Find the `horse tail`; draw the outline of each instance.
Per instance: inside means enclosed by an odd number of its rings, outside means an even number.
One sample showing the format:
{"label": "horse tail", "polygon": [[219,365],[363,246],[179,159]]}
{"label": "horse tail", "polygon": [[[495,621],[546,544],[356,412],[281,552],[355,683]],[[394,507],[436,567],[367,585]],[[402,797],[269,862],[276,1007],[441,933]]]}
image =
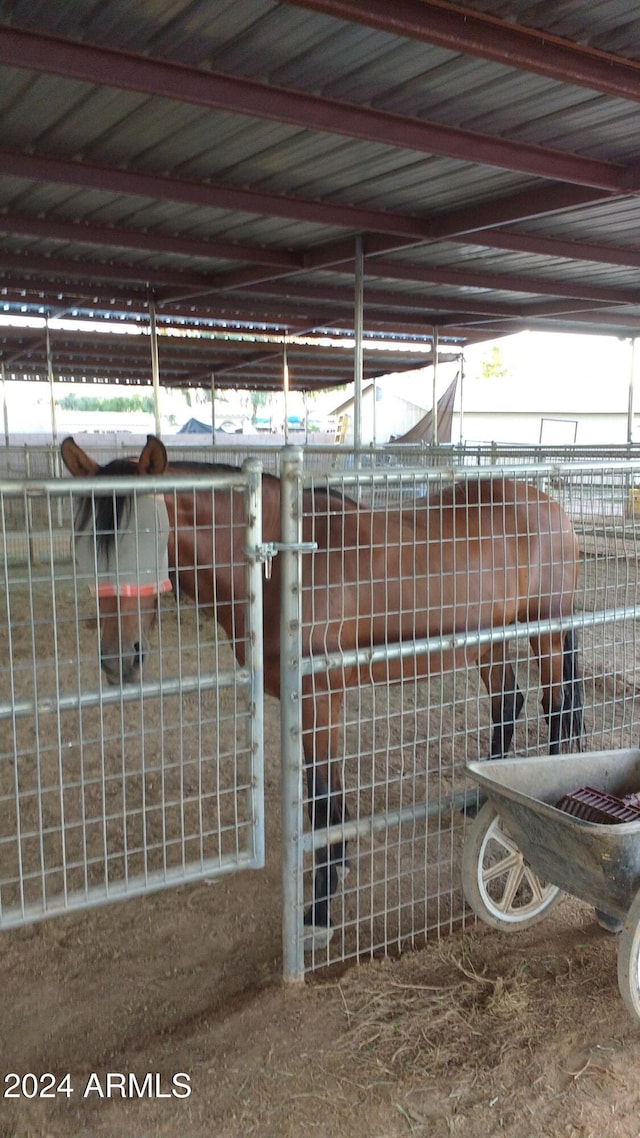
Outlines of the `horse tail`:
{"label": "horse tail", "polygon": [[563,705],[561,727],[562,737],[568,741],[570,749],[574,746],[578,752],[582,752],[583,724],[583,685],[576,637],[573,630],[569,629],[565,635],[563,651]]}

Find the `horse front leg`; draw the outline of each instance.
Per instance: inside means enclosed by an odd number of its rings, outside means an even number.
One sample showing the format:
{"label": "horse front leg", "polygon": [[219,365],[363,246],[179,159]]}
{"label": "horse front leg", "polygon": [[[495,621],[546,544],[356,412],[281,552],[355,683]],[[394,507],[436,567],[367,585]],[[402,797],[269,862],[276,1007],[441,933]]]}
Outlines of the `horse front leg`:
{"label": "horse front leg", "polygon": [[[339,735],[338,719],[343,699],[343,692],[323,692],[321,696],[316,692],[305,699],[303,694],[303,740],[305,755],[308,792],[308,813],[313,831],[325,830],[329,827],[343,824],[349,818],[338,768],[337,754]],[[305,914],[304,923],[313,933],[314,946],[319,947],[330,938],[330,916],[331,898],[337,889],[339,872],[345,869],[346,844],[342,838],[322,844],[314,850],[313,899]]]}
{"label": "horse front leg", "polygon": [[487,655],[481,658],[479,664],[481,676],[491,700],[491,714],[493,729],[489,759],[506,757],[512,743],[516,722],[521,712],[524,702],[524,697],[517,684],[512,664],[506,657],[504,645],[495,644],[489,647]]}

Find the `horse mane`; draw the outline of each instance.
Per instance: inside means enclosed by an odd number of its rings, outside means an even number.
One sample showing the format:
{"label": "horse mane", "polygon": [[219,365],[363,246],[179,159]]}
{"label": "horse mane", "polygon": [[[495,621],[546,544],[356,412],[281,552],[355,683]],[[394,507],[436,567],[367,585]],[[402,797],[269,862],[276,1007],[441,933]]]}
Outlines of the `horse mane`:
{"label": "horse mane", "polygon": [[[82,532],[93,522],[95,529],[97,553],[107,558],[114,545],[117,530],[126,519],[131,508],[132,493],[120,495],[109,494],[79,497],[74,522],[75,532]],[[96,477],[129,476],[135,472],[136,467],[134,461],[127,459],[115,459],[96,471]]]}
{"label": "horse mane", "polygon": [[[213,463],[191,460],[177,460],[171,461],[168,470],[186,473],[195,473],[207,471],[216,472],[239,473],[241,468],[231,464]],[[334,487],[327,488],[313,485],[305,493],[316,495],[324,495],[328,500],[338,502],[344,505],[352,506],[357,508],[357,502]],[[276,475],[263,471],[262,478],[278,484],[280,480]]]}
{"label": "horse mane", "polygon": [[[115,544],[116,533],[127,519],[132,504],[133,494],[119,495],[109,494],[83,497],[79,499],[75,517],[75,531],[81,533],[93,522],[95,528],[97,552],[107,558]],[[238,473],[240,468],[231,464],[215,463],[192,460],[174,460],[166,467],[167,473]],[[333,502],[349,508],[357,509],[356,501],[335,489],[322,486],[311,486],[304,494],[326,497],[328,510]],[[136,462],[130,459],[115,459],[96,471],[96,477],[130,476],[136,472]],[[263,471],[263,478],[273,483],[279,483],[279,477]]]}

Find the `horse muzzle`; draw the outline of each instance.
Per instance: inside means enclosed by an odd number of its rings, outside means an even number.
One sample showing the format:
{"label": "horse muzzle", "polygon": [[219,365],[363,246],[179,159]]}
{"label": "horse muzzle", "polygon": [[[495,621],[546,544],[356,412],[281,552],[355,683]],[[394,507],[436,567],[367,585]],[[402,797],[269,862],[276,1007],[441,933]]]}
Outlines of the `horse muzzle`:
{"label": "horse muzzle", "polygon": [[113,686],[118,686],[139,681],[144,661],[144,647],[138,642],[134,642],[128,652],[111,653],[103,649],[100,656],[102,670],[109,684]]}

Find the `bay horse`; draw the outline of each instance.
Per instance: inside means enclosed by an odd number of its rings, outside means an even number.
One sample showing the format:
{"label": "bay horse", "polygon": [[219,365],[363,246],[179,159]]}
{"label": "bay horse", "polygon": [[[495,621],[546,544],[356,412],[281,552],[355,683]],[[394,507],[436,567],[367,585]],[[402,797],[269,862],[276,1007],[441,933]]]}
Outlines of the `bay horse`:
{"label": "bay horse", "polygon": [[[539,668],[543,710],[548,724],[550,754],[559,754],[561,743],[581,749],[582,691],[576,641],[571,629],[558,630],[558,622],[572,615],[578,572],[578,547],[570,521],[557,502],[524,481],[496,478],[460,481],[392,512],[366,508],[339,494],[313,488],[304,492],[303,541],[316,543],[315,553],[303,556],[302,653],[317,656],[450,634],[502,628],[520,621],[556,621],[555,630],[531,632],[530,643]],[[302,679],[303,740],[311,824],[315,829],[340,824],[348,817],[338,769],[339,714],[346,689],[360,681],[425,676],[475,663],[490,696],[492,727],[490,759],[506,755],[523,702],[503,637],[496,640],[423,654],[330,669]],[[236,492],[218,490],[161,495],[169,521],[156,541],[182,592],[208,608],[229,637],[240,666],[244,663],[245,598],[242,499]],[[159,587],[97,590],[101,666],[110,682],[121,685],[139,678],[147,640],[156,618]],[[159,475],[226,471],[234,468],[202,463],[169,462],[162,441],[150,435],[138,459],[118,459],[101,467],[69,437],[60,446],[65,467],[75,476]],[[330,904],[345,855],[342,841],[317,851],[312,903],[305,915],[305,924],[330,935]],[[280,697],[280,577],[277,557],[264,584],[264,691]],[[106,551],[116,543],[126,499],[107,495],[80,501],[74,525],[76,535],[96,529],[91,542],[99,557],[95,534]],[[280,484],[273,475],[262,475],[263,541],[276,543],[280,537]]]}

